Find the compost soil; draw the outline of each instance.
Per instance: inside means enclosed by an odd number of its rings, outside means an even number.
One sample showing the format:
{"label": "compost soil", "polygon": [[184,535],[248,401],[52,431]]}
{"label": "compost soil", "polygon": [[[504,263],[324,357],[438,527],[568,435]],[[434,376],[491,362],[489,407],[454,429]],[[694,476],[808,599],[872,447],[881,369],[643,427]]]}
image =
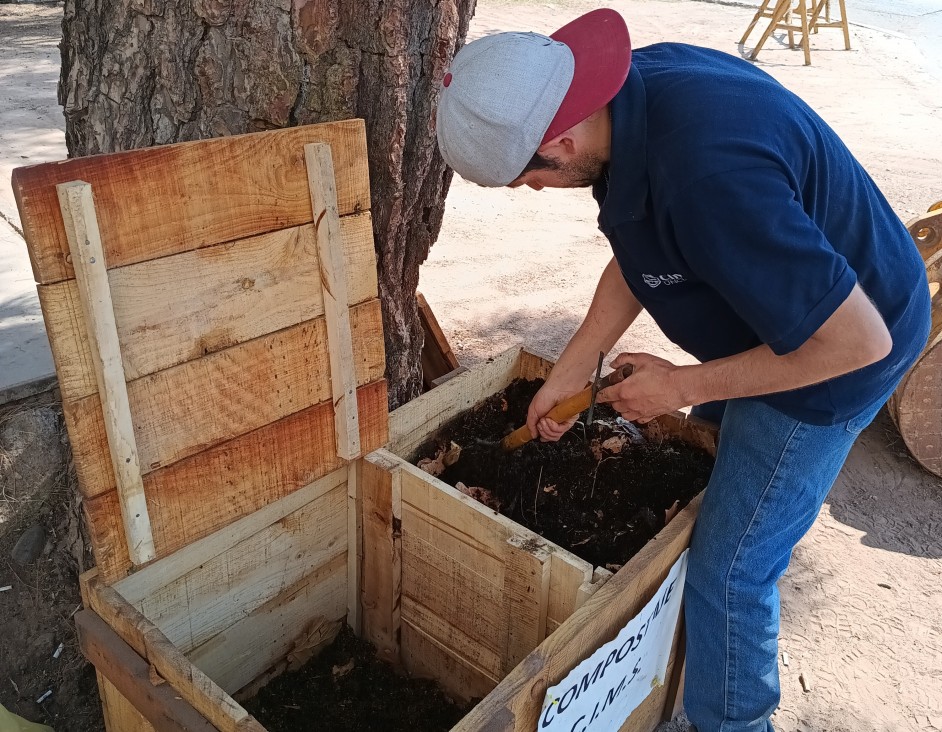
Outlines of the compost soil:
{"label": "compost soil", "polygon": [[296,671],[285,673],[268,684],[252,699],[242,705],[271,732],[294,732],[305,729],[320,729],[335,732],[443,732],[452,728],[469,710],[452,702],[434,682],[400,675],[377,657],[374,647],[367,641],[358,638],[345,625],[334,641],[315,658]]}
{"label": "compost soil", "polygon": [[638,552],[665,524],[671,514],[682,508],[707,485],[714,460],[707,452],[675,440],[651,442],[633,425],[624,421],[607,405],[597,405],[592,425],[579,422],[556,443],[533,441],[508,454],[497,445],[500,438],[525,422],[528,406],[543,380],[517,380],[500,392],[451,421],[417,451],[416,462],[438,458],[439,466],[424,467],[432,472],[444,466],[439,478],[595,565],[617,569]]}

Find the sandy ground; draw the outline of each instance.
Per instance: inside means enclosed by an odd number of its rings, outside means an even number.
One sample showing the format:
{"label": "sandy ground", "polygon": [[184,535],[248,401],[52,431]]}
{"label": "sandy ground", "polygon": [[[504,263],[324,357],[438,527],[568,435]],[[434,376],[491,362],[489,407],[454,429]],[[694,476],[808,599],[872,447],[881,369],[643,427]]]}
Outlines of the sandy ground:
{"label": "sandy ground", "polygon": [[[861,437],[815,526],[800,544],[782,584],[781,650],[788,654],[789,666],[781,666],[782,704],[773,721],[782,732],[942,730],[942,482],[922,471],[908,456],[885,412]],[[448,199],[444,229],[422,271],[421,287],[463,364],[474,364],[518,342],[554,357],[562,350],[586,310],[600,271],[611,255],[606,241],[596,229],[597,207],[587,191],[488,190],[456,180]],[[844,51],[840,32],[823,30],[812,41],[812,67],[803,67],[801,54],[772,39],[761,52],[758,64],[811,103],[842,136],[906,221],[942,197],[942,92],[916,45],[897,35],[854,26],[851,51]],[[707,3],[623,0],[610,3],[627,18],[635,46],[666,40],[691,42],[732,53],[753,12],[745,7]],[[528,4],[481,1],[471,28],[473,37],[511,28],[550,32],[590,5],[577,2]],[[618,350],[645,350],[679,362],[692,360],[664,338],[650,320],[643,317],[620,342]],[[803,692],[798,674],[811,678],[811,691]]]}
{"label": "sandy ground", "polygon": [[[783,600],[781,646],[791,661],[782,670],[783,701],[774,723],[783,732],[853,732],[942,729],[942,482],[925,473],[907,456],[892,425],[883,414],[861,438],[817,523],[799,547],[781,587]],[[443,232],[422,272],[422,288],[462,362],[471,366],[517,342],[550,355],[558,354],[581,319],[610,250],[595,228],[596,206],[586,192],[485,190],[456,180],[450,195]],[[839,31],[823,31],[813,39],[812,67],[803,67],[801,55],[773,39],[762,51],[759,64],[811,103],[840,133],[880,185],[902,218],[910,219],[942,196],[942,94],[916,44],[898,35],[855,26],[852,51],[843,51]],[[10,327],[37,338],[28,266],[24,266],[9,187],[9,170],[15,165],[65,157],[60,114],[56,102],[58,7],[54,5],[0,5],[0,211],[9,221],[0,221],[0,309],[16,301],[20,311],[0,311],[0,356],[24,341]],[[628,20],[636,46],[667,39],[696,43],[732,52],[753,11],[744,5],[656,0],[612,0]],[[507,29],[552,30],[591,6],[578,0],[554,4],[481,0],[471,35]],[[680,362],[690,359],[666,340],[649,320],[641,319],[618,345],[621,350],[646,350]],[[798,680],[800,672],[813,679],[811,691],[803,692]],[[847,0],[853,21],[854,0]]]}

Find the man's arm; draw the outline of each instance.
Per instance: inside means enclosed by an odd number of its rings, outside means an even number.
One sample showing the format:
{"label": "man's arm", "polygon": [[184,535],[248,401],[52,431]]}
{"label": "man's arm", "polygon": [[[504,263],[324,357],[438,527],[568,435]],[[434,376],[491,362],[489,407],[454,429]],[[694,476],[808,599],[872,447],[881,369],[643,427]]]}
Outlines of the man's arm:
{"label": "man's arm", "polygon": [[602,273],[591,304],[584,320],[565,348],[544,385],[534,398],[529,409],[527,422],[532,434],[551,440],[557,440],[573,424],[574,420],[562,425],[541,417],[564,398],[582,389],[595,373],[599,352],[608,353],[643,309],[626,284],[614,257]]}
{"label": "man's arm", "polygon": [[600,392],[599,402],[608,402],[626,418],[643,422],[678,408],[712,401],[755,396],[791,390],[828,380],[879,361],[889,354],[892,348],[892,338],[881,316],[858,284],[846,299],[815,333],[794,352],[778,356],[766,344],[730,357],[690,366],[676,366],[649,354],[622,354],[613,362],[614,367],[630,362],[636,367],[633,375],[621,383]]}

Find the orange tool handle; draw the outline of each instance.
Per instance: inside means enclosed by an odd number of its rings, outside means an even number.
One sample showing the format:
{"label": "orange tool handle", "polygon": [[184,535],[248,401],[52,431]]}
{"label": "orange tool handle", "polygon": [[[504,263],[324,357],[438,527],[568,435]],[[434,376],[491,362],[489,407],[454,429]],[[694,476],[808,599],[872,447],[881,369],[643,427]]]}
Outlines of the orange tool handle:
{"label": "orange tool handle", "polygon": [[[559,423],[564,422],[586,410],[590,406],[592,395],[592,388],[591,386],[567,398],[552,408],[545,416]],[[511,451],[520,447],[533,439],[527,425],[523,425],[505,437],[500,444],[505,451]],[[633,373],[633,366],[627,363],[600,380],[598,387],[599,391],[622,381]]]}

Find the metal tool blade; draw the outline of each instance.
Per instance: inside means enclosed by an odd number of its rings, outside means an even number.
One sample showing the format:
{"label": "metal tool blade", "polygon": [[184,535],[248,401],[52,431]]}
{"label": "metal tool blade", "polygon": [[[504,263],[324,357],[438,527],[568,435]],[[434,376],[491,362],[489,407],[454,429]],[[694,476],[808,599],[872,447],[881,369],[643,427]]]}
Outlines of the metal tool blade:
{"label": "metal tool blade", "polygon": [[600,351],[597,368],[592,388],[591,399],[586,420],[586,428],[587,430],[592,423],[597,396],[599,389],[600,379],[600,375],[604,357],[604,353]]}

